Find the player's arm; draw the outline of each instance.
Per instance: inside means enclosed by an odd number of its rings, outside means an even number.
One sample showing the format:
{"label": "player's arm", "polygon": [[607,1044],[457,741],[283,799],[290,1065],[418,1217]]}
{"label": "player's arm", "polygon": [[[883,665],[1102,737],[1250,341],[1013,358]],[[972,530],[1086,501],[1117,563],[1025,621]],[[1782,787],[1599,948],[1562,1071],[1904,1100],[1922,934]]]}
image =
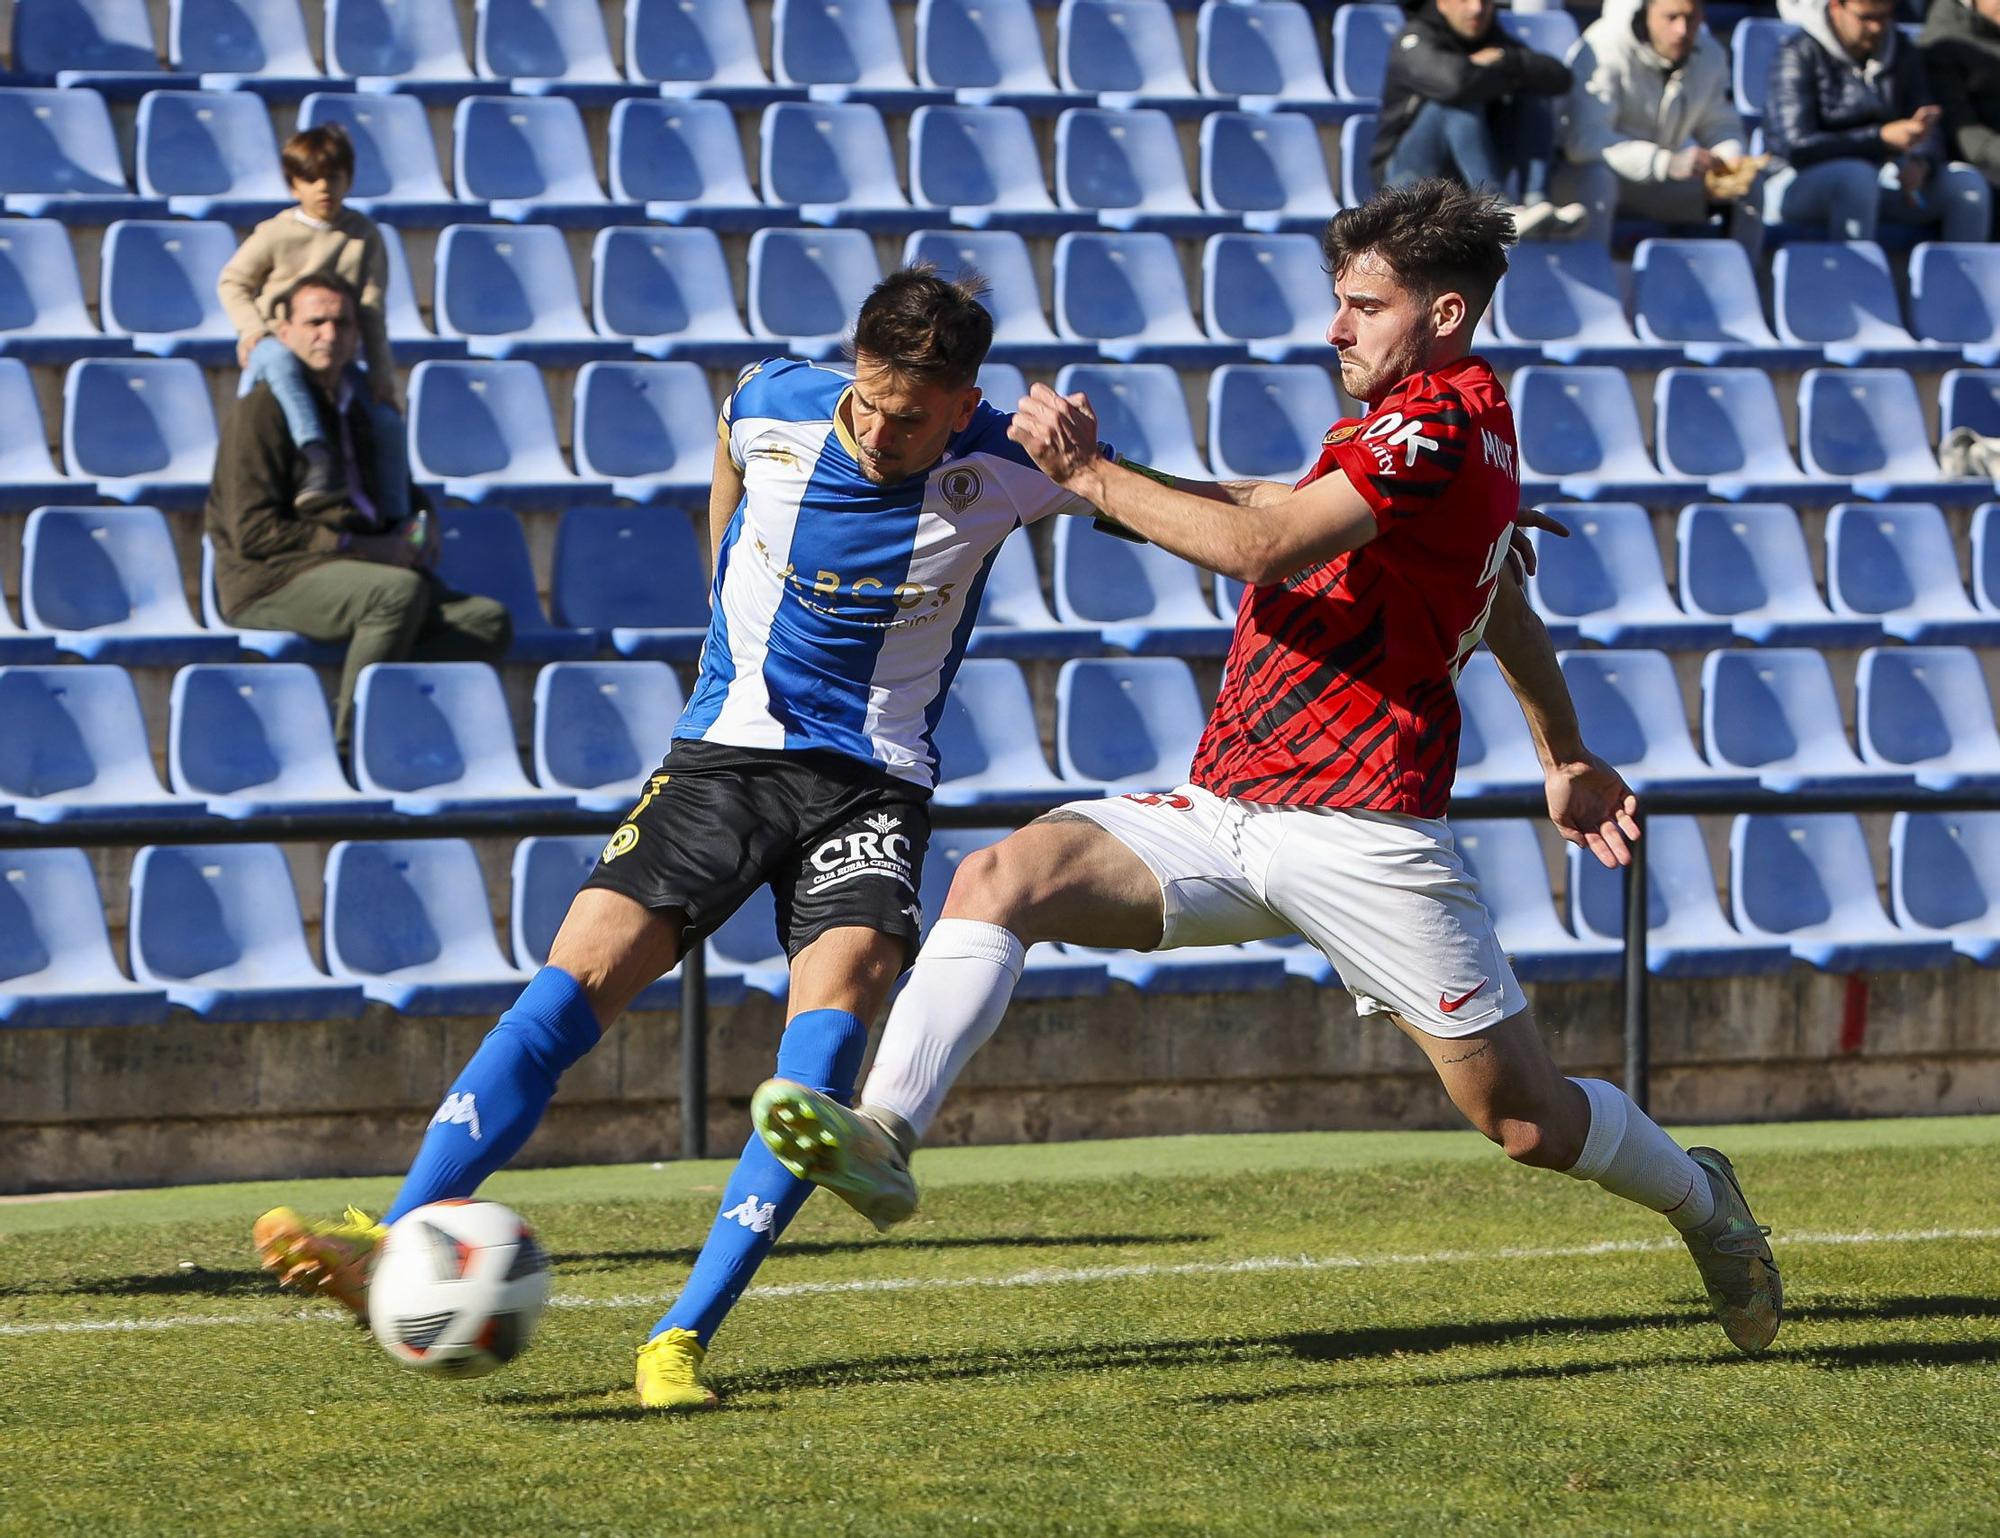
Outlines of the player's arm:
{"label": "player's arm", "polygon": [[1213,502],[1247,509],[1267,507],[1284,500],[1294,489],[1286,483],[1255,480],[1203,481],[1171,476],[1155,469],[1121,458],[1118,462],[1122,467],[1150,477],[1176,490]]}
{"label": "player's arm", "polygon": [[742,500],[744,481],[743,472],[734,462],[726,430],[718,439],[708,507],[708,524],[710,575],[713,580],[727,528]]}
{"label": "player's arm", "polygon": [[1564,839],[1587,849],[1609,868],[1631,863],[1627,840],[1639,837],[1636,798],[1616,770],[1588,750],[1584,742],[1573,702],[1546,628],[1534,612],[1511,565],[1501,572],[1484,636],[1524,714],[1545,774],[1545,789],[1551,818]]}

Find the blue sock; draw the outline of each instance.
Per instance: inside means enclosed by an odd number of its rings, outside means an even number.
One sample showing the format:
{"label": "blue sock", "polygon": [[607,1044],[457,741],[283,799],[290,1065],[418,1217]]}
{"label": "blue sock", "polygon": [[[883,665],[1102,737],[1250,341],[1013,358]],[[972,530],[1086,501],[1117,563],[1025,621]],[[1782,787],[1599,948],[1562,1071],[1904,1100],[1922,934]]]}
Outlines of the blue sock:
{"label": "blue sock", "polygon": [[403,1185],[384,1220],[392,1223],[413,1209],[439,1199],[469,1197],[488,1176],[514,1158],[538,1124],[562,1074],[595,1045],[601,1032],[592,1008],[576,980],[560,969],[544,966],[488,1035],[459,1075],[433,1119]]}
{"label": "blue sock", "polygon": [[[671,1328],[691,1329],[705,1346],[814,1187],[789,1173],[754,1131],[723,1194],[718,1216],[679,1297],[650,1333],[656,1336]],[[791,1021],[780,1040],[776,1076],[811,1087],[846,1104],[851,1102],[866,1040],[866,1027],[858,1017],[844,1011],[826,1009],[804,1012]]]}

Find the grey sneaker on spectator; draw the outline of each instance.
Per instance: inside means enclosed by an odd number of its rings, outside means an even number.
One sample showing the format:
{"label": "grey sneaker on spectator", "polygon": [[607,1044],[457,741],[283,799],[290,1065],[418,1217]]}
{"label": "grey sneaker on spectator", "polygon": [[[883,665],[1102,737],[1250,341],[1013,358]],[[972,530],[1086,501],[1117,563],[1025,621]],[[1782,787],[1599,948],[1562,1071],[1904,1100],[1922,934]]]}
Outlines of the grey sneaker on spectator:
{"label": "grey sneaker on spectator", "polygon": [[326,444],[317,442],[303,446],[301,451],[306,461],[306,475],[294,497],[294,510],[307,515],[348,499],[348,494],[341,468]]}

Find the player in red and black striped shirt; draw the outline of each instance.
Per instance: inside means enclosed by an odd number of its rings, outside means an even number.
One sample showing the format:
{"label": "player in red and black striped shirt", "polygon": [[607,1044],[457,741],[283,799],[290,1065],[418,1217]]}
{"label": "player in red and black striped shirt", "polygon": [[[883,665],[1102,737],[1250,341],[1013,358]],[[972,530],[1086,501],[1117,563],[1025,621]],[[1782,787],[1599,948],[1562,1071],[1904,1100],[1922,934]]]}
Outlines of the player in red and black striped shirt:
{"label": "player in red and black striped shirt", "polygon": [[1051,478],[1142,538],[1246,584],[1225,683],[1186,784],[1173,791],[1074,803],[967,858],[891,1018],[858,1112],[781,1079],[760,1088],[752,1114],[779,1158],[886,1227],[915,1210],[907,1159],[960,1067],[998,1024],[1031,944],[1048,940],[1142,950],[1302,935],[1328,956],[1362,1012],[1387,1012],[1425,1051],[1457,1107],[1515,1160],[1582,1178],[1666,1215],[1683,1234],[1729,1339],[1752,1352],[1774,1338],[1783,1302],[1778,1271],[1725,1158],[1713,1149],[1682,1150],[1612,1083],[1563,1077],[1552,1061],[1443,817],[1456,764],[1458,667],[1484,637],[1521,702],[1545,769],[1549,815],[1562,834],[1609,864],[1627,863],[1637,805],[1617,773],[1585,749],[1555,655],[1508,562],[1520,493],[1512,412],[1490,368],[1469,350],[1474,328],[1505,268],[1512,221],[1494,200],[1448,181],[1388,190],[1331,220],[1324,243],[1338,308],[1328,331],[1348,394],[1374,409],[1331,430],[1316,467],[1295,487],[1262,483],[1193,485],[1101,460],[1090,403],[1036,386],[1010,430]]}

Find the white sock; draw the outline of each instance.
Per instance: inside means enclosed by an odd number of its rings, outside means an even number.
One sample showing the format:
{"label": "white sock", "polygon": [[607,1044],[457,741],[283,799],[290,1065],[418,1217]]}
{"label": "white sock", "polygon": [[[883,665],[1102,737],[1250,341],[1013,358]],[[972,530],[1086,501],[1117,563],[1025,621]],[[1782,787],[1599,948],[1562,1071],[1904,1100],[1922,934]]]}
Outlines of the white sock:
{"label": "white sock", "polygon": [[944,918],[934,926],[893,1009],[858,1104],[888,1109],[904,1119],[919,1140],[925,1135],[962,1067],[997,1028],[1024,967],[1025,951],[1019,939],[1002,926],[975,920]]}
{"label": "white sock", "polygon": [[1577,1179],[1593,1181],[1611,1193],[1666,1215],[1678,1230],[1697,1228],[1713,1215],[1714,1201],[1706,1173],[1616,1085],[1598,1079],[1571,1079],[1589,1099],[1591,1120],[1584,1147],[1575,1164],[1566,1173]]}

